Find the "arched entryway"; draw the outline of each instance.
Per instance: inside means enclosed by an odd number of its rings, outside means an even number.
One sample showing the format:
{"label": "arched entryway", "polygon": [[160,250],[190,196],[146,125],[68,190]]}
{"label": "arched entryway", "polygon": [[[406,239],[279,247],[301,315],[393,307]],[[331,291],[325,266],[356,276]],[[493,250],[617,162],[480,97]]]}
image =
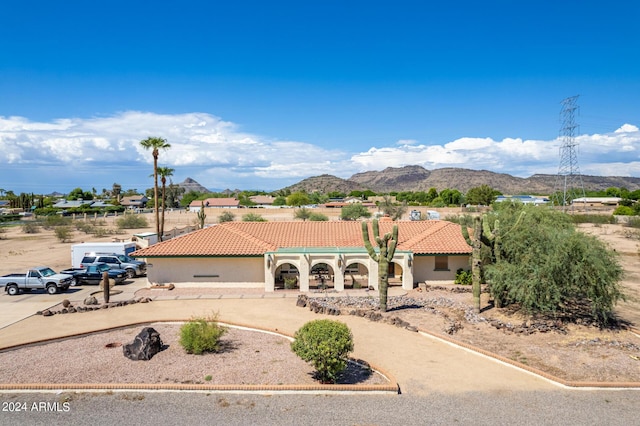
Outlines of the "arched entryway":
{"label": "arched entryway", "polygon": [[335,276],[333,268],[325,262],[320,262],[313,265],[310,270],[309,283],[310,289],[317,290],[323,290],[334,289],[334,280]]}
{"label": "arched entryway", "polygon": [[275,274],[275,290],[290,289],[299,289],[300,275],[298,268],[295,265],[288,263],[284,263],[277,267]]}
{"label": "arched entryway", "polygon": [[345,288],[355,289],[362,288],[367,288],[369,284],[369,272],[367,267],[365,264],[358,262],[352,262],[346,266],[344,273],[344,284]]}
{"label": "arched entryway", "polygon": [[402,286],[403,282],[403,270],[402,266],[398,263],[394,262],[389,262],[388,269],[388,286]]}

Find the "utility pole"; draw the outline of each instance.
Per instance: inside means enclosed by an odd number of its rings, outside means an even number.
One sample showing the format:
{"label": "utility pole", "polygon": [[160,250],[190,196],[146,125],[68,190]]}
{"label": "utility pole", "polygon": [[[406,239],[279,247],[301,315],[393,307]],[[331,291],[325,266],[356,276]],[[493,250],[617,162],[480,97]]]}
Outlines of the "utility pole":
{"label": "utility pole", "polygon": [[578,164],[577,155],[577,145],[576,136],[578,129],[575,118],[578,111],[577,101],[579,94],[565,99],[561,102],[562,108],[560,114],[561,127],[560,134],[562,141],[560,148],[560,160],[553,197],[554,204],[562,206],[563,213],[567,208],[568,205],[573,212],[574,205],[572,201],[577,198],[585,198],[585,194],[584,187]]}

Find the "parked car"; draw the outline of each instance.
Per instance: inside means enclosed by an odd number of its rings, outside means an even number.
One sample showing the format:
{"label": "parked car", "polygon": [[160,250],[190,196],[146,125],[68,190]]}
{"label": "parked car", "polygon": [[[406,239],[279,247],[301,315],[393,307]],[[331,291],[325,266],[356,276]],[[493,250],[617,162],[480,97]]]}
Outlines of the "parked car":
{"label": "parked car", "polygon": [[50,294],[55,294],[61,291],[67,291],[69,287],[74,281],[73,276],[68,274],[59,274],[50,268],[44,266],[40,266],[29,269],[26,273],[18,273],[5,275],[0,278],[0,287],[4,287],[6,292],[11,296],[19,294],[21,290],[25,291],[29,291],[37,289],[44,289]]}
{"label": "parked car", "polygon": [[107,263],[96,263],[87,266],[86,268],[73,268],[66,270],[60,272],[62,273],[72,275],[74,279],[74,285],[80,285],[84,284],[95,285],[99,285],[103,279],[104,272],[107,272],[110,280],[114,280],[116,284],[122,284],[127,278],[127,271],[120,269],[112,269]]}
{"label": "parked car", "polygon": [[[146,274],[146,263],[132,259],[126,255],[110,254],[95,254],[89,255],[83,257],[80,267],[85,268],[92,264],[101,263],[106,263],[111,269],[122,269],[126,271],[128,278],[133,278],[137,276],[141,276]],[[129,262],[126,260],[132,260],[135,262]]]}

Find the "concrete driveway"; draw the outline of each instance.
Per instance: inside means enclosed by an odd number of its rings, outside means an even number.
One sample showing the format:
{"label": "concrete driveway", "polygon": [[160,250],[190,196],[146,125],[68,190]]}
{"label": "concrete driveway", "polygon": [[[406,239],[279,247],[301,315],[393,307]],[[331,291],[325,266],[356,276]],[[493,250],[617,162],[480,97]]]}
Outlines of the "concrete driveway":
{"label": "concrete driveway", "polygon": [[[67,292],[50,295],[44,290],[35,290],[31,292],[22,292],[16,296],[10,296],[4,290],[4,288],[0,289],[0,329],[1,329],[44,310],[59,304],[66,299],[77,303],[82,301],[92,293],[99,291],[99,286],[95,285],[83,285],[69,288]],[[147,286],[146,276],[128,280],[114,288],[123,292],[111,297],[112,301],[123,300],[127,300],[133,298],[136,290]]]}

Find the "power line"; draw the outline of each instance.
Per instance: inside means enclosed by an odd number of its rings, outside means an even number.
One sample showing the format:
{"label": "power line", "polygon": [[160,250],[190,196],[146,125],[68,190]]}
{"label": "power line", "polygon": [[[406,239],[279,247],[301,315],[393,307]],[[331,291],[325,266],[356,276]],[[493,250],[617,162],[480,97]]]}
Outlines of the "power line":
{"label": "power line", "polygon": [[577,153],[577,145],[576,136],[578,132],[578,126],[576,123],[576,115],[579,109],[577,103],[578,95],[564,99],[561,103],[562,107],[560,114],[561,125],[560,134],[562,140],[562,144],[560,148],[560,162],[554,192],[554,201],[556,205],[562,206],[564,212],[569,204],[573,210],[573,200],[580,197],[584,198],[585,194],[584,187],[578,164]]}

